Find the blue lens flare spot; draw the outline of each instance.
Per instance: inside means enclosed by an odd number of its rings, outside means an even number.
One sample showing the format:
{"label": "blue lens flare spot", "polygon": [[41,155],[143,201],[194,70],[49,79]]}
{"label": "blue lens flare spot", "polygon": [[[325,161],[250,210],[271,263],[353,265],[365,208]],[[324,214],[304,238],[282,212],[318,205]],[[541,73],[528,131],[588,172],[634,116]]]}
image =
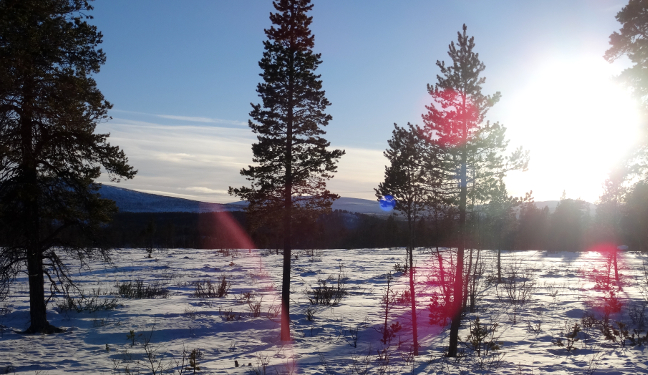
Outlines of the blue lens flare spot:
{"label": "blue lens flare spot", "polygon": [[396,201],[394,197],[390,195],[385,195],[380,199],[379,203],[382,210],[388,212],[388,211],[392,211],[395,207]]}

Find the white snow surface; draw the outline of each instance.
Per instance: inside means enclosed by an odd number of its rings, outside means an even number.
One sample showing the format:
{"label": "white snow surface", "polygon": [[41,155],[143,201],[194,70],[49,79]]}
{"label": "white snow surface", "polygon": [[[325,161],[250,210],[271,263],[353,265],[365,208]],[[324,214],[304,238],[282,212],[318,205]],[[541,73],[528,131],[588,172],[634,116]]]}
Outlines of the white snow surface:
{"label": "white snow surface", "polygon": [[[270,250],[227,250],[157,249],[149,259],[144,249],[114,249],[111,264],[88,260],[88,268],[74,261],[70,271],[86,295],[96,295],[99,302],[117,299],[120,306],[112,310],[75,312],[56,307],[64,302],[59,296],[48,304],[48,319],[53,324],[67,329],[66,333],[49,335],[26,335],[19,333],[29,326],[29,301],[26,277],[19,278],[7,299],[0,302],[0,373],[67,374],[153,373],[145,350],[150,351],[156,373],[180,373],[183,354],[198,348],[198,374],[444,374],[448,373],[547,374],[629,374],[648,373],[648,352],[645,345],[637,346],[606,340],[596,327],[582,328],[571,352],[552,343],[559,337],[565,342],[566,327],[573,327],[588,311],[600,318],[602,313],[595,308],[606,292],[595,288],[594,279],[605,269],[606,261],[598,252],[502,251],[503,270],[516,270],[532,284],[530,301],[515,306],[502,299],[502,286],[494,283],[495,252],[485,251],[486,269],[476,311],[466,313],[460,332],[460,350],[466,354],[459,361],[442,357],[448,345],[449,327],[430,326],[427,308],[437,275],[437,256],[424,248],[415,251],[420,356],[411,357],[411,322],[408,304],[397,305],[389,315],[389,323],[400,322],[405,328],[387,345],[380,341],[384,315],[381,300],[386,288],[386,277],[396,263],[403,263],[405,249],[378,249],[293,251],[291,293],[292,342],[279,342],[279,319],[273,315],[279,305],[283,257]],[[646,278],[642,267],[647,259],[645,254],[623,252],[619,257],[622,286],[618,294],[623,309],[609,317],[611,321],[622,321],[637,329],[637,313],[646,300]],[[466,339],[476,316],[488,326],[498,322],[496,334],[501,347],[484,360],[469,349]],[[335,283],[340,275],[348,292],[336,306],[311,305],[308,294],[318,282],[331,276]],[[170,290],[168,298],[128,299],[118,296],[116,285],[138,280]],[[210,280],[217,285],[223,276],[232,284],[229,294],[222,298],[200,298],[193,296],[196,282]],[[407,275],[395,272],[392,287],[399,293],[409,287]],[[250,304],[243,302],[244,293],[251,293],[250,302],[261,302],[260,316],[254,318]],[[389,357],[389,365],[379,361],[378,351]],[[185,361],[184,374],[193,373]],[[309,311],[313,314],[312,320],[306,319]]]}

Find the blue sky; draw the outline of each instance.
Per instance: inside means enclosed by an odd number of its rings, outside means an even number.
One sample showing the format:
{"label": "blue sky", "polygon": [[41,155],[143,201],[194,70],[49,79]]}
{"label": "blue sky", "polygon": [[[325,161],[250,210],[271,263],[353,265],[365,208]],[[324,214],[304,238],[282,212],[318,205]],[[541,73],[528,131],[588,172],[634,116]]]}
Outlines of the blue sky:
{"label": "blue sky", "polygon": [[[620,27],[614,17],[626,1],[399,1],[314,1],[312,30],[315,36],[315,51],[322,54],[321,73],[333,118],[326,131],[333,147],[347,149],[335,178],[328,183],[331,190],[345,196],[373,199],[373,189],[382,179],[386,160],[382,156],[394,124],[420,123],[428,100],[425,85],[434,83],[437,72],[436,60],[447,60],[448,46],[464,22],[475,39],[477,52],[486,65],[484,93],[502,92],[502,99],[490,113],[489,118],[507,125],[511,148],[521,145],[532,151],[529,172],[512,174],[507,181],[509,192],[518,196],[532,189],[537,200],[558,199],[564,189],[569,197],[596,200],[608,169],[616,163],[636,137],[637,122],[632,101],[610,82],[624,65],[624,61],[610,65],[601,58],[608,45],[608,35]],[[258,103],[256,89],[265,28],[270,26],[271,1],[95,0],[94,22],[103,34],[107,62],[96,77],[99,88],[113,105],[112,120],[99,126],[99,131],[112,133],[111,142],[122,147],[139,173],[133,180],[120,183],[122,187],[215,202],[227,202],[235,199],[226,195],[227,187],[246,184],[237,171],[251,163],[251,143],[256,139],[246,125],[251,102]]]}

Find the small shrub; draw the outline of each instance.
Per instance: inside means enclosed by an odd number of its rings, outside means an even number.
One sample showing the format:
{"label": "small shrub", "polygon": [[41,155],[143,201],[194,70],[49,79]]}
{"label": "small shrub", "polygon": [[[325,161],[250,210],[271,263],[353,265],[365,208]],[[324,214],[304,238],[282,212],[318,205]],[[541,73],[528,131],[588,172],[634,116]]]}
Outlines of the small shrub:
{"label": "small shrub", "polygon": [[647,310],[648,305],[645,301],[641,301],[639,304],[633,304],[629,306],[628,311],[629,316],[634,326],[642,330],[645,326],[646,308]]}
{"label": "small shrub", "polygon": [[251,369],[251,373],[255,375],[266,375],[267,368],[269,364],[269,357],[266,355],[257,354],[257,366]]}
{"label": "small shrub", "polygon": [[404,274],[408,272],[409,268],[407,264],[401,265],[400,263],[396,263],[393,268],[395,272],[399,272]]}
{"label": "small shrub", "polygon": [[[198,371],[202,369],[198,366],[198,360],[202,359],[203,357],[203,353],[198,349],[193,349],[188,355],[188,360],[189,364],[187,365],[185,369],[193,372],[194,375]],[[184,352],[183,355],[185,355]]]}
{"label": "small shrub", "polygon": [[57,304],[57,309],[61,312],[75,311],[80,313],[85,311],[91,313],[98,311],[113,310],[120,306],[117,299],[113,298],[105,298],[104,295],[108,293],[102,293],[100,288],[96,289],[92,289],[92,293],[86,296],[82,292],[80,297],[75,299],[67,292],[64,298],[64,302]]}
{"label": "small shrub", "polygon": [[565,342],[561,337],[556,338],[552,343],[552,344],[560,347],[564,347],[569,352],[576,350],[577,348],[574,347],[574,345],[579,339],[578,335],[581,331],[581,327],[575,322],[574,325],[569,328],[566,324],[566,330],[564,334],[565,338]]}
{"label": "small shrub", "polygon": [[448,309],[443,300],[439,296],[437,292],[434,292],[430,299],[430,305],[428,305],[429,317],[429,324],[434,325],[445,326],[449,317],[449,313]]}
{"label": "small shrub", "polygon": [[259,317],[261,314],[261,306],[263,297],[261,297],[258,301],[256,300],[251,300],[248,302],[248,306],[253,317]]}
{"label": "small shrub", "polygon": [[168,289],[162,286],[158,281],[150,284],[144,284],[143,280],[139,279],[134,282],[130,282],[116,285],[119,295],[124,298],[135,299],[145,299],[164,298],[168,298],[170,293]]}
{"label": "small shrub", "polygon": [[522,305],[526,303],[530,300],[535,289],[535,282],[532,277],[532,273],[528,270],[523,270],[519,263],[515,262],[504,269],[505,278],[503,276],[501,284],[496,284],[496,288],[497,296],[500,301],[505,301],[513,305]]}
{"label": "small shrub", "polygon": [[500,338],[495,336],[498,328],[498,323],[494,323],[489,327],[481,323],[480,322],[479,317],[477,317],[474,322],[470,322],[470,329],[469,334],[466,339],[466,343],[469,348],[479,356],[488,356],[489,352],[501,349],[502,341],[496,341]]}
{"label": "small shrub", "polygon": [[236,297],[236,302],[242,304],[249,304],[250,302],[255,296],[254,292],[245,292]]}
{"label": "small shrub", "polygon": [[142,334],[136,335],[134,331],[135,330],[130,330],[126,337],[131,343],[131,347],[133,347],[135,344],[137,338],[142,336]]}
{"label": "small shrub", "polygon": [[396,298],[396,303],[402,305],[408,305],[410,304],[412,299],[411,297],[411,293],[409,289],[404,289],[406,290],[403,290],[399,293],[397,293]]}
{"label": "small shrub", "polygon": [[270,306],[269,306],[267,314],[268,319],[269,319],[275,322],[279,322],[276,319],[280,316],[281,312],[281,301],[279,300],[277,304],[277,300],[276,298]]}
{"label": "small shrub", "polygon": [[227,281],[226,276],[222,276],[218,285],[214,284],[208,279],[196,282],[194,291],[193,296],[199,298],[221,298],[226,296],[229,294],[229,290],[231,286],[231,283]]}
{"label": "small shrub", "polygon": [[597,325],[601,324],[601,321],[596,318],[592,313],[588,312],[587,311],[581,319],[582,326],[585,328],[592,328]]}
{"label": "small shrub", "polygon": [[604,321],[608,321],[611,314],[621,312],[622,304],[617,296],[615,291],[611,289],[605,292],[603,299],[602,308],[604,315]]}
{"label": "small shrub", "polygon": [[332,276],[326,279],[318,279],[317,286],[312,288],[308,295],[309,300],[312,305],[338,305],[342,298],[348,293],[345,284],[345,278],[340,274],[338,276],[336,284],[328,284],[334,280]]}
{"label": "small shrub", "polygon": [[628,327],[625,323],[617,321],[612,325],[603,323],[600,328],[606,340],[619,344],[620,348],[625,348],[627,342],[632,346],[648,344],[648,332],[642,338],[640,330],[634,329],[631,334]]}
{"label": "small shrub", "polygon": [[232,321],[239,320],[241,319],[241,315],[234,312],[230,309],[226,310],[221,310],[219,307],[219,315],[226,321]]}
{"label": "small shrub", "polygon": [[313,308],[310,307],[306,309],[306,317],[308,321],[313,321],[315,312]]}

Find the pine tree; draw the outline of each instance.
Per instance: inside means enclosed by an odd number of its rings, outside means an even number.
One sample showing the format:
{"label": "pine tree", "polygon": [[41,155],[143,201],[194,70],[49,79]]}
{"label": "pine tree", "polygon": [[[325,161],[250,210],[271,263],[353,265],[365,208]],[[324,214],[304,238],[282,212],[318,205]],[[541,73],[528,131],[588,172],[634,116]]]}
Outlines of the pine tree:
{"label": "pine tree", "polygon": [[619,32],[613,32],[610,36],[610,47],[605,53],[604,58],[610,63],[616,60],[622,56],[627,56],[633,65],[622,72],[619,79],[633,89],[634,93],[643,103],[648,109],[648,74],[646,70],[648,67],[648,36],[645,31],[648,26],[648,0],[630,0],[626,6],[616,14],[616,19],[623,25]]}
{"label": "pine tree", "polygon": [[44,285],[46,275],[52,294],[67,291],[72,283],[60,253],[64,252],[80,258],[108,254],[82,239],[91,237],[100,224],[107,222],[116,210],[114,202],[100,198],[97,192],[99,185],[94,182],[104,167],[113,181],[134,176],[136,172],[128,164],[123,152],[107,142],[108,134],[94,134],[96,124],[107,119],[107,111],[112,107],[104,98],[91,77],[105,61],[105,54],[98,47],[102,40],[102,34],[85,20],[92,17],[86,15],[92,8],[86,0],[0,0],[0,239],[0,292],[5,293],[19,272],[26,272],[29,280],[30,310],[31,324],[26,333],[49,333],[61,331],[47,323],[46,306],[51,296],[45,299]]}
{"label": "pine tree", "polygon": [[396,201],[395,209],[401,212],[406,216],[408,228],[408,240],[406,265],[409,261],[409,278],[411,301],[412,326],[414,355],[418,355],[418,338],[417,331],[416,298],[414,280],[413,250],[414,246],[414,225],[425,208],[428,198],[430,180],[426,166],[426,161],[432,159],[427,154],[430,150],[421,134],[421,130],[409,123],[407,128],[402,128],[395,124],[392,137],[388,142],[389,148],[384,152],[384,156],[389,160],[390,165],[385,167],[385,179],[375,191],[378,198],[390,195],[394,197]]}
{"label": "pine tree", "polygon": [[492,96],[482,94],[482,86],[485,82],[485,78],[480,76],[485,67],[474,50],[474,37],[468,37],[466,33],[467,27],[463,24],[463,32],[458,32],[458,41],[449,45],[449,55],[453,63],[447,66],[441,61],[436,61],[440,71],[435,85],[428,85],[428,91],[432,98],[432,104],[426,107],[429,111],[423,117],[429,139],[438,149],[438,155],[433,166],[441,177],[441,183],[435,193],[449,204],[458,206],[459,210],[457,263],[456,267],[450,340],[448,356],[453,357],[457,355],[458,331],[460,323],[463,298],[464,253],[466,242],[466,217],[468,200],[478,203],[488,201],[498,182],[507,171],[513,169],[525,169],[529,156],[519,148],[509,158],[502,156],[508,144],[504,137],[506,129],[498,123],[483,122],[488,111],[501,97],[498,91]]}
{"label": "pine tree", "polygon": [[648,123],[644,121],[648,113],[648,35],[645,31],[648,27],[648,0],[631,0],[617,13],[616,18],[622,26],[619,32],[613,32],[609,38],[610,47],[605,53],[604,58],[611,63],[625,55],[633,65],[621,71],[617,79],[631,89],[635,97],[641,102],[644,120],[641,138],[627,159],[624,167],[611,173],[610,178],[617,185],[614,189],[624,189],[635,188],[638,180],[648,181]]}
{"label": "pine tree", "polygon": [[249,124],[253,132],[257,134],[258,142],[252,145],[254,166],[242,169],[241,174],[251,181],[252,187],[230,188],[229,192],[249,202],[248,212],[255,221],[277,221],[281,217],[284,244],[283,263],[281,341],[290,341],[289,312],[291,241],[293,221],[317,211],[328,210],[337,196],[326,189],[326,182],[336,170],[337,161],[345,152],[341,150],[328,150],[330,143],[321,136],[325,134],[323,128],[333,118],[324,112],[330,104],[325,95],[320,77],[314,73],[321,62],[321,55],[313,52],[314,38],[309,28],[313,18],[305,14],[313,8],[309,0],[279,0],[272,3],[278,13],[271,13],[272,26],[264,31],[269,39],[264,42],[264,52],[259,64],[262,70],[263,82],[257,86],[257,91],[262,100],[262,104],[253,104]]}

